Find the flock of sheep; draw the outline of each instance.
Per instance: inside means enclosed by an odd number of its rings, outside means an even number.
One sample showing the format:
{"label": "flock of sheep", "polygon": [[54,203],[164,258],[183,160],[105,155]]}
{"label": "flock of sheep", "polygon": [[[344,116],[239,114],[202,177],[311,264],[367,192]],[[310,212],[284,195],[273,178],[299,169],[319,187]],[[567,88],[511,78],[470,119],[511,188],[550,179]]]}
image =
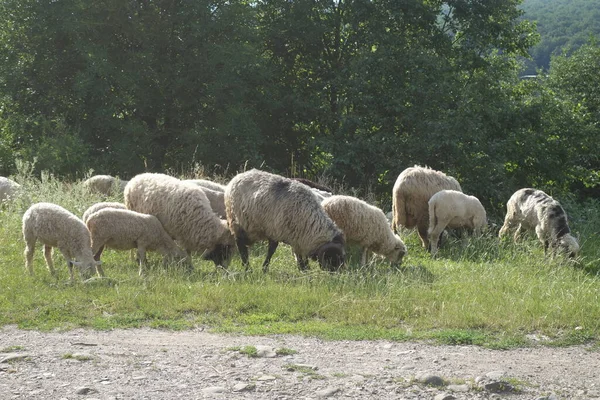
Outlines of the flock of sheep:
{"label": "flock of sheep", "polygon": [[[262,267],[265,273],[280,241],[292,247],[300,270],[308,269],[308,259],[316,260],[324,270],[336,271],[346,263],[346,243],[361,246],[361,264],[366,265],[370,251],[386,258],[393,264],[399,265],[407,252],[407,248],[397,233],[400,227],[417,228],[423,246],[436,255],[441,234],[447,228],[467,228],[478,233],[487,227],[486,211],[478,199],[463,193],[456,179],[429,168],[416,166],[403,170],[393,188],[392,226],[382,210],[355,197],[332,194],[330,189],[307,180],[284,177],[255,169],[237,174],[226,186],[207,180],[182,180],[164,174],[143,173],[128,181],[121,181],[106,175],[94,176],[83,183],[89,190],[107,194],[115,190],[123,192],[124,203],[104,202],[92,205],[80,218],[58,205],[44,202],[32,205],[23,215],[22,228],[25,247],[26,269],[33,275],[33,251],[38,240],[44,244],[44,253],[49,271],[55,274],[52,258],[52,247],[57,247],[67,261],[71,279],[74,280],[73,266],[77,266],[83,279],[95,274],[105,276],[99,259],[105,247],[121,250],[136,249],[140,276],[146,263],[146,251],[161,252],[165,264],[183,260],[190,268],[192,264],[191,254],[198,253],[218,266],[227,268],[236,248],[246,269],[250,266],[248,248],[257,241],[268,240],[268,251]],[[517,191],[508,201],[506,217],[499,236],[515,228],[515,241],[523,229],[534,230],[546,251],[561,252],[573,257],[578,254],[579,246],[569,229],[566,214],[558,202],[540,190],[525,188]],[[0,201],[6,201],[19,190],[19,185],[8,179],[0,177]]]}

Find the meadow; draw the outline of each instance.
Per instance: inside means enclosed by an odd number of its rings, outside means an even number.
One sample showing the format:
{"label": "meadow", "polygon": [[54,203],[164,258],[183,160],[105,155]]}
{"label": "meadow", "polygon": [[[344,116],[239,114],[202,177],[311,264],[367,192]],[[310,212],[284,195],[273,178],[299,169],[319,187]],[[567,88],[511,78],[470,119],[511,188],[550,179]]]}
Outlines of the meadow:
{"label": "meadow", "polygon": [[21,228],[21,216],[31,204],[41,201],[56,203],[81,216],[87,207],[104,199],[86,192],[80,182],[62,182],[46,172],[39,179],[26,171],[13,178],[23,185],[26,195],[1,206],[0,214],[0,326],[11,324],[27,329],[68,329],[78,327],[105,329],[147,326],[168,329],[185,329],[201,326],[215,331],[249,334],[270,334],[289,333],[349,340],[371,339],[422,340],[452,344],[474,344],[494,348],[527,346],[537,343],[558,346],[592,342],[597,348],[600,342],[600,203],[592,201],[581,204],[563,204],[569,215],[571,228],[580,240],[582,253],[575,261],[545,256],[542,247],[532,235],[517,243],[497,239],[497,227],[478,238],[449,236],[435,260],[422,248],[415,231],[400,232],[409,250],[400,269],[391,269],[387,262],[375,258],[367,267],[360,267],[358,249],[350,249],[348,268],[338,273],[321,272],[316,262],[311,262],[309,272],[299,272],[289,246],[279,246],[267,275],[260,269],[266,250],[264,245],[254,245],[251,255],[251,271],[245,273],[237,254],[228,270],[218,269],[210,262],[194,257],[194,272],[175,266],[164,269],[160,255],[149,253],[150,266],[144,277],[138,277],[138,269],[129,252],[104,251],[102,264],[108,278],[70,284],[65,261],[57,250],[54,256],[59,278],[52,277],[46,269],[41,245],[36,249],[33,278],[25,272]]}

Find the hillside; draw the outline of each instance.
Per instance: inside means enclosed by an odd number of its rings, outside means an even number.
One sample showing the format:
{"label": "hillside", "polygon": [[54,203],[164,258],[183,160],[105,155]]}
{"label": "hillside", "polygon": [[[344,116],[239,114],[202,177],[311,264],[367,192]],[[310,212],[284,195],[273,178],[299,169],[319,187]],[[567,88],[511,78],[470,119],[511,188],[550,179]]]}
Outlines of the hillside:
{"label": "hillside", "polygon": [[531,49],[534,65],[531,65],[527,72],[531,73],[535,71],[535,67],[547,69],[552,54],[560,54],[562,50],[576,49],[589,40],[591,36],[600,37],[600,0],[525,0],[521,7],[525,12],[524,18],[533,21],[537,21],[538,32],[541,34],[540,43]]}

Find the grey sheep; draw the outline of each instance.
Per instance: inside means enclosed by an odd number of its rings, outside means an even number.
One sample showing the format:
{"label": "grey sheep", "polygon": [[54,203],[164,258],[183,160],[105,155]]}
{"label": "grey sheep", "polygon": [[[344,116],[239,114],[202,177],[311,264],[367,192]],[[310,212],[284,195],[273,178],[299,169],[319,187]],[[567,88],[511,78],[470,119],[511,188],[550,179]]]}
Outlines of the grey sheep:
{"label": "grey sheep", "polygon": [[441,190],[447,189],[451,190],[462,191],[460,185],[457,180],[440,172],[427,167],[414,166],[406,169],[399,175],[393,188],[392,199],[392,207],[393,217],[392,226],[393,230],[397,232],[400,226],[411,228],[417,227],[418,233],[424,248],[429,248],[428,234],[429,220],[428,201],[434,194]]}
{"label": "grey sheep", "polygon": [[509,230],[516,227],[514,235],[514,242],[518,239],[521,230],[534,230],[538,238],[544,247],[545,253],[550,249],[555,252],[562,252],[572,257],[577,256],[580,249],[577,239],[572,236],[568,224],[567,215],[559,202],[554,199],[543,191],[530,188],[524,188],[517,191],[512,195],[507,203],[507,211],[503,225],[500,230],[499,237],[503,237]]}
{"label": "grey sheep", "polygon": [[226,219],[225,203],[224,198],[224,191],[214,190],[196,183],[196,180],[185,180],[182,182],[188,182],[192,183],[196,185],[203,190],[209,201],[212,209],[220,218]]}
{"label": "grey sheep", "polygon": [[221,219],[213,212],[208,199],[203,190],[195,185],[164,174],[150,173],[144,173],[134,177],[127,185],[124,192],[125,202],[128,209],[139,212],[156,216],[170,236],[188,252],[188,262],[191,266],[191,252],[198,252],[203,253],[204,258],[211,260],[218,266],[228,267],[233,252],[234,240],[227,226],[227,222]]}
{"label": "grey sheep", "polygon": [[335,195],[325,199],[322,203],[324,209],[344,234],[347,243],[356,244],[362,248],[361,257],[361,265],[366,265],[368,253],[371,251],[386,258],[394,265],[399,265],[407,251],[405,244],[392,230],[385,215],[382,210],[355,197],[340,195]]}
{"label": "grey sheep", "polygon": [[143,267],[146,263],[146,251],[156,251],[163,255],[163,264],[177,260],[185,259],[187,255],[183,250],[179,249],[157,218],[152,215],[144,214],[125,209],[103,208],[89,215],[86,223],[91,235],[91,246],[95,259],[99,261],[105,247],[121,250],[137,249],[140,277],[143,273]]}
{"label": "grey sheep", "polygon": [[295,253],[300,270],[307,269],[307,257],[318,260],[322,268],[335,270],[342,266],[345,260],[344,239],[342,232],[325,212],[317,198],[307,186],[291,179],[254,169],[239,174],[233,178],[227,186],[225,193],[225,202],[229,226],[235,238],[243,263],[247,270],[249,265],[248,254],[248,246],[259,240],[268,240],[269,244],[267,256],[263,264],[263,269],[266,273],[272,256],[280,241],[289,244]]}
{"label": "grey sheep", "polygon": [[122,193],[125,187],[128,182],[127,180],[121,180],[118,178],[108,175],[96,175],[91,177],[83,182],[84,187],[90,192],[100,194],[105,196],[109,196],[118,193]]}
{"label": "grey sheep", "polygon": [[481,203],[476,197],[467,195],[455,190],[442,190],[433,195],[428,202],[429,206],[429,224],[428,235],[431,246],[431,253],[433,257],[437,253],[440,236],[445,229],[467,228],[472,230],[478,235],[487,225],[486,211]]}
{"label": "grey sheep", "polygon": [[105,275],[101,267],[94,259],[91,246],[90,233],[83,221],[69,211],[58,205],[50,203],[35,203],[23,214],[22,225],[23,237],[26,245],[24,253],[26,260],[26,268],[33,276],[33,257],[37,240],[44,244],[44,254],[48,269],[52,275],[56,275],[52,259],[52,247],[57,247],[67,261],[71,281],[74,281],[73,265],[78,266],[82,279],[92,276],[95,268],[101,276]]}

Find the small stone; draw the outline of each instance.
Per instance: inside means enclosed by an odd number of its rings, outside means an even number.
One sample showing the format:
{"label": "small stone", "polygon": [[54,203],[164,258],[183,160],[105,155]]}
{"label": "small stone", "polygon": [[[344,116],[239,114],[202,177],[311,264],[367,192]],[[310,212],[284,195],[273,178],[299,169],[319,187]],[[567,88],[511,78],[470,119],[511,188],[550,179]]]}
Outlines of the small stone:
{"label": "small stone", "polygon": [[485,390],[490,392],[497,393],[510,392],[514,390],[514,387],[510,384],[506,382],[499,381],[496,381],[492,382],[486,383],[482,386]]}
{"label": "small stone", "polygon": [[15,361],[19,361],[31,356],[29,354],[21,353],[7,353],[1,360],[0,358],[0,363],[7,363]]}
{"label": "small stone", "polygon": [[507,374],[503,371],[497,370],[499,371],[493,371],[486,374],[486,376],[488,379],[495,380],[500,380]]}
{"label": "small stone", "polygon": [[325,388],[327,389],[323,389],[316,392],[315,393],[318,398],[327,398],[334,395],[335,394],[341,390],[338,388]]}
{"label": "small stone", "polygon": [[240,384],[236,384],[233,388],[233,392],[239,392],[246,391],[250,391],[255,389],[255,385],[246,383],[238,383]]}
{"label": "small stone", "polygon": [[426,372],[418,374],[417,373],[416,379],[421,383],[426,384],[424,385],[439,386],[444,386],[445,384],[444,380],[439,376]]}
{"label": "small stone", "polygon": [[98,392],[96,389],[88,387],[80,387],[75,390],[75,393],[81,395],[85,395]]}
{"label": "small stone", "polygon": [[447,386],[447,389],[454,392],[468,392],[470,389],[468,385],[466,384],[462,384],[464,385],[451,385]]}
{"label": "small stone", "polygon": [[314,370],[318,370],[318,367],[314,365],[308,364],[294,364],[295,367],[304,368]]}
{"label": "small stone", "polygon": [[455,400],[456,398],[456,397],[450,394],[446,393],[442,393],[437,395],[434,397],[434,400]]}
{"label": "small stone", "polygon": [[256,352],[257,357],[264,358],[275,358],[277,355],[273,348],[268,346],[258,345],[256,346],[255,346],[257,353]]}
{"label": "small stone", "polygon": [[217,394],[226,392],[224,387],[214,386],[216,387],[209,387],[202,389],[202,392],[205,394]]}
{"label": "small stone", "polygon": [[257,378],[258,381],[272,381],[278,379],[274,376],[270,375],[264,375]]}

